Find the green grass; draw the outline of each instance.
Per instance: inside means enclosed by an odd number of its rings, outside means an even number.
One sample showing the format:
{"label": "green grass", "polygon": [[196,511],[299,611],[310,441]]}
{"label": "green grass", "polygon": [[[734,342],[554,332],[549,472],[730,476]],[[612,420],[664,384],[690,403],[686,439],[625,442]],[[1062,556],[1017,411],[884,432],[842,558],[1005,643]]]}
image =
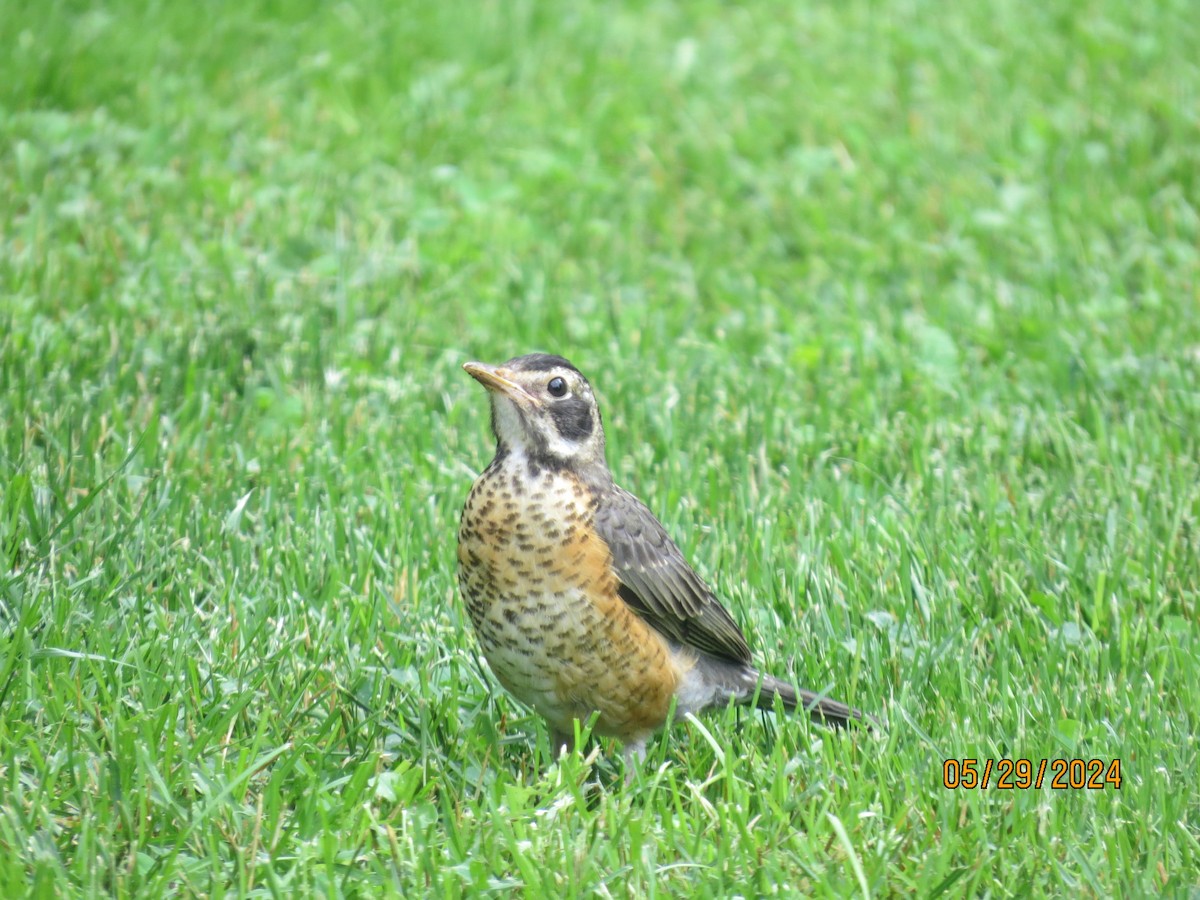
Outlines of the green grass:
{"label": "green grass", "polygon": [[[0,3],[0,895],[464,894],[522,886],[528,895],[1185,895],[1200,888],[1200,84],[1198,20],[1185,0],[967,4],[611,3],[85,3]],[[832,735],[798,719],[731,712],[672,726],[626,789],[614,744],[549,767],[544,726],[497,688],[479,659],[455,590],[454,539],[461,502],[490,453],[485,395],[458,367],[538,349],[564,353],[589,375],[602,399],[614,473],[653,508],[734,611],[764,667],[888,717],[879,737]],[[945,758],[1120,758],[1120,790],[946,790]]]}

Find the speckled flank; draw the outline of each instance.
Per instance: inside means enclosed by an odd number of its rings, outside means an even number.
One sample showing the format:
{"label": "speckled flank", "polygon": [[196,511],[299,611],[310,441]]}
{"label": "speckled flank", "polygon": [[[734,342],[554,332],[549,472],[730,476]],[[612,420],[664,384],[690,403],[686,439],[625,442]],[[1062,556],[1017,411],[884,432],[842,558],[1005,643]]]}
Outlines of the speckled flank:
{"label": "speckled flank", "polygon": [[672,655],[665,640],[619,598],[609,551],[593,530],[594,507],[578,478],[568,470],[540,470],[534,478],[519,453],[496,459],[476,482],[464,507],[458,548],[460,587],[486,659],[501,683],[518,698],[535,708],[557,732],[571,732],[573,719],[586,720],[594,710],[600,712],[595,732],[628,740],[642,740],[665,722],[673,695],[689,663]]}

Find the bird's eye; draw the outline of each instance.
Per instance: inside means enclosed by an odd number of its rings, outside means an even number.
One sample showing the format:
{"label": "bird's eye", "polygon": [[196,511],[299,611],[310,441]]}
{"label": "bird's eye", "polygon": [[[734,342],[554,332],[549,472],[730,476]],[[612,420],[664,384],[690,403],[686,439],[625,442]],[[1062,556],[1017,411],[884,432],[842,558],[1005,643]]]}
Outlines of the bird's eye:
{"label": "bird's eye", "polygon": [[547,389],[550,394],[555,397],[563,397],[567,392],[567,386],[565,380],[560,377],[555,377],[548,382]]}

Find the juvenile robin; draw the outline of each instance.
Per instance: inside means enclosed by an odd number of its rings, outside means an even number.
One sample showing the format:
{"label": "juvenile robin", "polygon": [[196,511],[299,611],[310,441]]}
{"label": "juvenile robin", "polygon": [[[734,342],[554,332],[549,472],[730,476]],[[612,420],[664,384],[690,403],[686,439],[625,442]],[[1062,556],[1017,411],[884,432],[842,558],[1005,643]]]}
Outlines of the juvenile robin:
{"label": "juvenile robin", "polygon": [[800,690],[754,668],[744,634],[702,579],[692,569],[655,515],[636,497],[615,484],[606,462],[604,435],[598,406],[588,381],[568,360],[558,356],[531,353],[496,366],[471,361],[462,367],[489,391],[496,453],[474,484],[463,509],[458,542],[459,586],[486,660],[505,688],[548,720],[554,754],[573,745],[574,720],[585,721],[598,712],[593,732],[622,740],[627,767],[643,758],[648,738],[667,722],[673,700],[678,716],[728,704],[731,699],[771,710],[777,697],[787,709],[803,708],[816,720],[838,725],[864,721],[864,713],[816,693]]}

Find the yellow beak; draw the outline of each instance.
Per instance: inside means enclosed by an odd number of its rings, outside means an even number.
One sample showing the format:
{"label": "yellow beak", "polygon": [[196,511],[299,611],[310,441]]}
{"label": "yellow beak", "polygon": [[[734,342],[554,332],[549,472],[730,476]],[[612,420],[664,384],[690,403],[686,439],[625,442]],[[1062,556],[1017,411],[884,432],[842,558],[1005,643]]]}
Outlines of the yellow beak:
{"label": "yellow beak", "polygon": [[534,398],[522,387],[514,382],[508,377],[511,373],[500,367],[472,361],[464,364],[462,368],[488,390],[505,395],[517,402],[528,403],[534,402]]}

